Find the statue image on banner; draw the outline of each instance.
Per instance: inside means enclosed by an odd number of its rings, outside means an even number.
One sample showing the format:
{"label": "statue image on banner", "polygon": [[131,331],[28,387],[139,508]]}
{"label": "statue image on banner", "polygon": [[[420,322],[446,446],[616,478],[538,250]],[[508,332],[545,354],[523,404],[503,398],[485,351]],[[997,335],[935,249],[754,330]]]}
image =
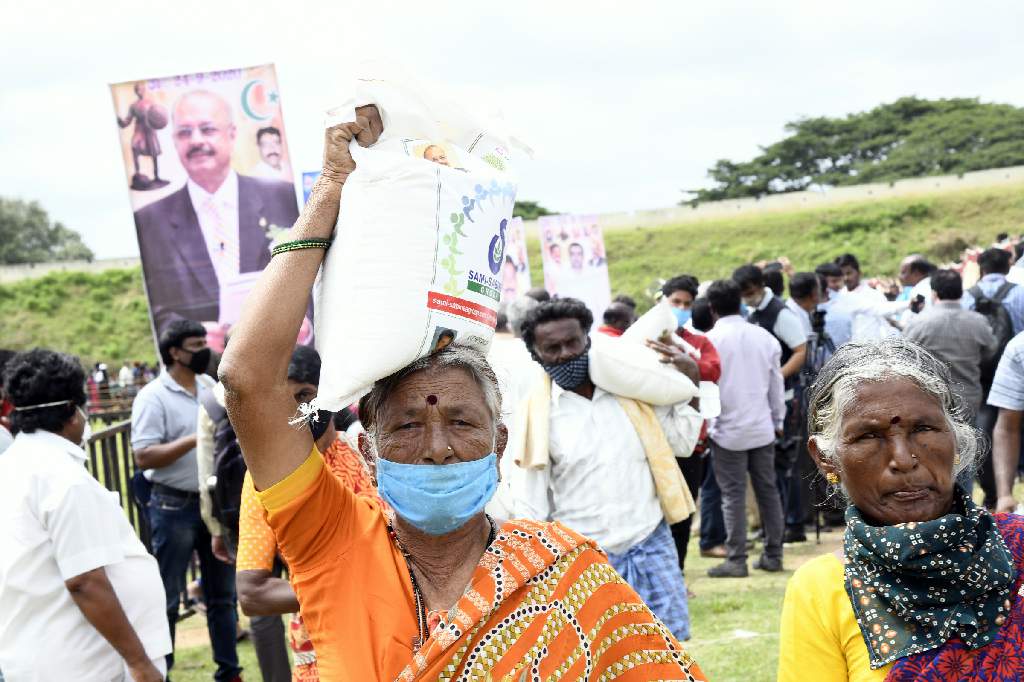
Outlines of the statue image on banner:
{"label": "statue image on banner", "polygon": [[[122,101],[132,92],[137,100],[129,106],[129,117],[117,120],[122,130],[135,121],[130,139],[122,138],[144,276],[155,334],[159,334],[169,322],[180,317],[200,321],[208,330],[211,347],[222,348],[224,335],[237,320],[246,295],[269,260],[272,240],[291,227],[299,215],[273,65],[112,85],[115,108],[123,109]],[[156,158],[166,146],[174,148],[174,157],[163,164],[167,181],[156,177]],[[139,171],[139,156],[153,157],[155,178],[151,181]],[[300,342],[308,342],[313,328],[307,319]],[[159,118],[152,113],[163,111],[162,126]]]}
{"label": "statue image on banner", "polygon": [[[131,189],[142,191],[157,189],[166,186],[169,182],[159,177],[157,157],[162,153],[156,131],[163,129],[168,123],[167,109],[147,98],[146,83],[140,81],[133,85],[133,90],[138,99],[132,103],[125,118],[117,117],[119,128],[126,128],[134,123],[134,128],[131,139],[131,149],[133,157],[134,173],[131,179]],[[151,157],[154,178],[150,178],[141,172],[139,156]]]}

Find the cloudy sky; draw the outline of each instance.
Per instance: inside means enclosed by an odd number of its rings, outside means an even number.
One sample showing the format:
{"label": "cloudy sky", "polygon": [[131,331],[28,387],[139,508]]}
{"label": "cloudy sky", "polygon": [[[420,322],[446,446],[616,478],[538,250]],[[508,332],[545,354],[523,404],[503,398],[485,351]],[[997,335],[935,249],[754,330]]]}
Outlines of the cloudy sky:
{"label": "cloudy sky", "polygon": [[842,115],[910,94],[926,97],[968,96],[1024,106],[1024,2],[929,1],[789,2],[543,0],[508,2],[345,2],[183,0],[163,3],[54,0],[45,4],[0,0],[2,85],[0,89],[0,196],[38,200],[55,218],[80,231],[99,257],[134,256],[137,249],[108,83],[275,62],[295,168],[314,170],[319,162],[323,109],[342,100],[352,64],[364,58],[386,58],[403,64],[504,117],[536,151],[536,159],[525,167],[519,196],[562,212],[601,212],[664,207],[678,202],[682,189],[706,185],[706,169],[719,158],[745,159],[780,136],[785,122],[804,115]]}

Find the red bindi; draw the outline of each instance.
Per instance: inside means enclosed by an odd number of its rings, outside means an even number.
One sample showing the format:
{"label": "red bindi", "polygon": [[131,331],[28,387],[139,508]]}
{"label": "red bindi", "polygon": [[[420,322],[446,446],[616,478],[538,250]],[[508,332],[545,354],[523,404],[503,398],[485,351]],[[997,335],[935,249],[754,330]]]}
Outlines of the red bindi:
{"label": "red bindi", "polygon": [[438,403],[438,399],[436,395],[431,394],[426,397],[426,401],[428,405],[435,405]]}
{"label": "red bindi", "polygon": [[899,416],[894,416],[891,420],[891,424],[895,425],[900,423],[901,419]]}

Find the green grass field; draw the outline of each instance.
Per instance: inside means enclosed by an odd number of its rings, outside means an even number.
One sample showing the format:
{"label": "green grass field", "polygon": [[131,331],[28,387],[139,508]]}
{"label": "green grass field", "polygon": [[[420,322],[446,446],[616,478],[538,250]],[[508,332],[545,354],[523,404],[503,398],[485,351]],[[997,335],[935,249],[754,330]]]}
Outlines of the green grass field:
{"label": "green grass field", "polygon": [[[939,262],[955,259],[966,245],[989,243],[998,232],[1019,233],[1024,222],[1024,186],[1012,185],[981,189],[963,190],[928,196],[855,202],[816,209],[745,214],[732,217],[707,219],[659,228],[608,231],[605,236],[613,292],[633,295],[644,309],[653,302],[645,293],[658,281],[686,271],[703,279],[727,276],[738,264],[786,255],[798,269],[809,269],[846,251],[857,254],[867,275],[895,275],[901,257],[919,251]],[[112,270],[96,274],[57,273],[0,287],[0,347],[23,349],[36,345],[61,349],[78,355],[86,362],[104,361],[116,370],[125,359],[155,361],[140,270]],[[538,241],[535,234],[528,242],[534,284],[543,283]]]}

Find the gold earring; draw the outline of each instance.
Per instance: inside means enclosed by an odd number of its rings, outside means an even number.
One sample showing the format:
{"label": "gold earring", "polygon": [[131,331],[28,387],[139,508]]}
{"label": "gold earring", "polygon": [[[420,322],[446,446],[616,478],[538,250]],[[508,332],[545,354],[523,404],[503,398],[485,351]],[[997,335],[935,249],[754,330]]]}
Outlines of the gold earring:
{"label": "gold earring", "polygon": [[826,479],[829,484],[835,486],[839,484],[839,478],[837,474],[833,472],[828,472],[826,475]]}
{"label": "gold earring", "polygon": [[958,466],[961,462],[961,458],[959,454],[956,454],[954,460],[954,464]]}

